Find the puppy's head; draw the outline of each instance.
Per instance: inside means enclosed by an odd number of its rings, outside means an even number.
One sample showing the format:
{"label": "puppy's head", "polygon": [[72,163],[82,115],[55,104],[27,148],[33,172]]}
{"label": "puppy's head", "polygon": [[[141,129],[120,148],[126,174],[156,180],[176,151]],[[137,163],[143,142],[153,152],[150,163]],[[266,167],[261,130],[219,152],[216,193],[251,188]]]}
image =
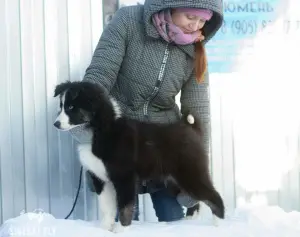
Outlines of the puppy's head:
{"label": "puppy's head", "polygon": [[94,101],[92,97],[97,95],[98,97],[101,92],[96,90],[91,84],[82,82],[73,82],[67,81],[56,86],[54,96],[55,97],[59,96],[60,100],[60,110],[54,124],[56,128],[61,130],[66,131],[71,129],[82,124],[87,123],[90,121],[94,109],[93,105]]}

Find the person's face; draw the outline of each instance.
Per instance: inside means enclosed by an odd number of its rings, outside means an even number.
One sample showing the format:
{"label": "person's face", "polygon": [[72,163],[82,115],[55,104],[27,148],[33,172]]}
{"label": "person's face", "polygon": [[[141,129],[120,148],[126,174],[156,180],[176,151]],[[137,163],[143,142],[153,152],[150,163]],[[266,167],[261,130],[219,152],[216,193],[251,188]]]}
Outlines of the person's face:
{"label": "person's face", "polygon": [[194,15],[190,15],[189,13],[179,11],[178,9],[173,9],[172,12],[172,20],[174,24],[178,27],[185,33],[191,33],[199,30],[203,28],[203,27],[206,22],[202,17]]}

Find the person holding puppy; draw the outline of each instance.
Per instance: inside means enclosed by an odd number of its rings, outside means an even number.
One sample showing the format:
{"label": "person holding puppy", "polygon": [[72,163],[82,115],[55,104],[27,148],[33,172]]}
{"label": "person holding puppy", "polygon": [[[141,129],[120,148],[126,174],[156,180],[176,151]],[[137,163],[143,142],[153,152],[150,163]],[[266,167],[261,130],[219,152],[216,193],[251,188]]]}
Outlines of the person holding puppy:
{"label": "person holding puppy", "polygon": [[[100,85],[105,88],[106,92],[116,99],[121,109],[122,115],[142,121],[161,123],[171,123],[180,119],[183,112],[188,111],[199,118],[204,129],[203,134],[206,151],[210,155],[210,127],[209,82],[207,63],[204,46],[215,34],[221,27],[223,20],[222,0],[145,0],[144,5],[123,7],[118,10],[104,30],[93,55],[91,62],[86,71],[83,81],[89,81]],[[185,217],[182,206],[192,207],[196,202],[182,192],[175,196],[167,190],[166,183],[153,180],[141,183],[140,193],[150,193],[154,208],[159,221],[174,221]],[[83,126],[79,126],[70,130],[73,137],[80,143],[91,143],[91,132]],[[181,108],[175,103],[175,96],[181,92]],[[138,219],[138,208],[136,208],[135,219]],[[93,192],[93,185],[90,181],[90,187]]]}

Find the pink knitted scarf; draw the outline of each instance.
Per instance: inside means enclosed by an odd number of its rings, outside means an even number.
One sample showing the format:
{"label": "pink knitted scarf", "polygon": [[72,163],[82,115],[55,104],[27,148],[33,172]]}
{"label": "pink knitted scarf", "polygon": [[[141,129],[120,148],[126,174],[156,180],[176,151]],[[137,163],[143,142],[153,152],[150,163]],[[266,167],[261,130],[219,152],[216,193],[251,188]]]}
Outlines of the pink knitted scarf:
{"label": "pink knitted scarf", "polygon": [[[171,9],[167,9],[156,13],[152,16],[153,23],[162,38],[168,42],[173,42],[176,44],[181,45],[185,45],[194,43],[198,41],[199,41],[200,32],[198,31],[191,33],[185,33],[177,26],[172,22],[171,11]],[[201,9],[185,8],[181,8],[180,11],[183,11],[191,14],[194,15],[200,16],[207,20],[211,19],[213,13],[209,10]]]}

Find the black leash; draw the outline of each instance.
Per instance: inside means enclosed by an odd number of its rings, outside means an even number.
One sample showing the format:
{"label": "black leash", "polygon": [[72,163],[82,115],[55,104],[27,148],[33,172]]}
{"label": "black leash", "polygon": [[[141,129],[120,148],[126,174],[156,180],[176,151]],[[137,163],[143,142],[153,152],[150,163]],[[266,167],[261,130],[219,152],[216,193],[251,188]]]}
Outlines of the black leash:
{"label": "black leash", "polygon": [[81,188],[82,178],[83,167],[81,166],[80,172],[79,183],[76,196],[74,201],[73,206],[70,212],[64,219],[68,219],[73,212],[76,205],[79,194],[80,188]]}

